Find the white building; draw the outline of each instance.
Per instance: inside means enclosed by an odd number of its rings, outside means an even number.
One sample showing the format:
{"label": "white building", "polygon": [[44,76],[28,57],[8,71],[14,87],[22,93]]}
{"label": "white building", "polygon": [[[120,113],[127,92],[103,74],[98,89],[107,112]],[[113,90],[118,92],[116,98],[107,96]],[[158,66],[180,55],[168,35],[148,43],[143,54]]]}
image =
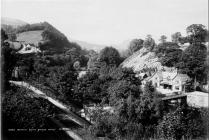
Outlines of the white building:
{"label": "white building", "polygon": [[178,93],[184,92],[185,90],[185,86],[186,82],[190,80],[189,76],[185,74],[182,74],[178,73],[177,69],[171,68],[170,69],[162,70],[155,73],[151,76],[147,78],[142,81],[142,85],[144,85],[147,83],[145,82],[151,81],[153,85],[157,90],[163,94],[168,94],[168,95],[175,92]]}
{"label": "white building", "polygon": [[32,46],[28,44],[26,45],[27,44],[23,44],[23,48],[17,52],[21,54],[24,54],[37,53],[42,51],[38,48],[34,46]]}
{"label": "white building", "polygon": [[195,91],[193,92],[186,93],[187,97],[187,103],[189,106],[202,107],[207,107],[208,109],[209,95],[208,97],[209,93],[202,92],[198,91]]}

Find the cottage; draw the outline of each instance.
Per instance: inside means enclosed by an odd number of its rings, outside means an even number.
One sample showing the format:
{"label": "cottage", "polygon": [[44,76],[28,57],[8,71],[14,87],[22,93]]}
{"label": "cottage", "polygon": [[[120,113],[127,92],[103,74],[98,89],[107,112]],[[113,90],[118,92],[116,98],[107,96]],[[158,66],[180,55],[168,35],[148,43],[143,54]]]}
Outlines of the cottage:
{"label": "cottage", "polygon": [[41,52],[39,48],[36,47],[29,44],[23,44],[23,45],[22,49],[18,51],[18,53],[23,54],[28,54]]}
{"label": "cottage", "polygon": [[150,77],[147,78],[142,81],[142,83],[144,86],[146,82],[151,81],[154,86],[157,90],[163,94],[168,94],[176,92],[178,93],[186,91],[185,90],[185,86],[186,82],[190,80],[190,79],[187,74],[182,74],[178,73],[177,69],[173,69],[165,70],[166,69],[159,71],[155,73]]}

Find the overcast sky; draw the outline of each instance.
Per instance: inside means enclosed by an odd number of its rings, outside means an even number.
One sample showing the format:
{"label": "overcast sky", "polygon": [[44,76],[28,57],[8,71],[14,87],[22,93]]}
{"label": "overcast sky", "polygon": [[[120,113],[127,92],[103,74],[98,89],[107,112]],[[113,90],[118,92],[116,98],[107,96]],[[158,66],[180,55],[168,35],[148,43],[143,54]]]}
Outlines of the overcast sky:
{"label": "overcast sky", "polygon": [[1,11],[3,17],[7,17],[19,19],[30,23],[47,21],[64,33],[67,37],[92,43],[103,44],[107,45],[112,44],[118,44],[126,40],[136,38],[140,38],[144,39],[147,34],[151,34],[154,39],[158,40],[160,36],[164,34],[170,38],[170,35],[175,32],[179,31],[183,34],[185,34],[186,27],[195,23],[202,24],[208,27],[208,0],[1,0],[2,7]]}

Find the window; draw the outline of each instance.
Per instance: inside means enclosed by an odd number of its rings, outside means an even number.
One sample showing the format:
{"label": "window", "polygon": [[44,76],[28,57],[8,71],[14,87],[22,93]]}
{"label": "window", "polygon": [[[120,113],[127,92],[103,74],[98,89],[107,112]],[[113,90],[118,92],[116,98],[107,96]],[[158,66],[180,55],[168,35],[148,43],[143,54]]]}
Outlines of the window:
{"label": "window", "polygon": [[157,83],[155,83],[155,87],[157,87]]}
{"label": "window", "polygon": [[30,50],[32,49],[28,47],[24,50],[28,51],[26,50]]}
{"label": "window", "polygon": [[175,89],[178,90],[179,90],[179,86],[175,86]]}

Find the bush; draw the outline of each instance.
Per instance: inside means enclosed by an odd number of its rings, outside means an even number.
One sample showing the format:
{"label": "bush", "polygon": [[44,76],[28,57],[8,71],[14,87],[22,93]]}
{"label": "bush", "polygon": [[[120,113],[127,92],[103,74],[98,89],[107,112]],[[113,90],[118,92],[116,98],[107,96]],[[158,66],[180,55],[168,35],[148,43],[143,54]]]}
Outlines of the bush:
{"label": "bush", "polygon": [[27,129],[32,128],[36,129],[39,128],[44,128],[48,127],[47,120],[47,118],[52,117],[54,117],[54,113],[56,112],[56,108],[49,103],[43,99],[38,98],[34,98],[33,94],[28,91],[24,89],[12,87],[12,90],[5,92],[3,96],[2,104],[3,130],[7,130],[9,128],[18,128],[23,129],[23,128]]}
{"label": "bush", "polygon": [[158,127],[158,131],[159,137],[167,139],[181,139],[182,137],[191,138],[196,138],[205,137],[207,133],[208,123],[206,123],[208,120],[208,118],[206,120],[206,116],[208,117],[208,111],[197,108],[189,107],[187,108],[177,108],[177,110],[171,113],[166,114],[163,118],[163,120],[159,123]]}

